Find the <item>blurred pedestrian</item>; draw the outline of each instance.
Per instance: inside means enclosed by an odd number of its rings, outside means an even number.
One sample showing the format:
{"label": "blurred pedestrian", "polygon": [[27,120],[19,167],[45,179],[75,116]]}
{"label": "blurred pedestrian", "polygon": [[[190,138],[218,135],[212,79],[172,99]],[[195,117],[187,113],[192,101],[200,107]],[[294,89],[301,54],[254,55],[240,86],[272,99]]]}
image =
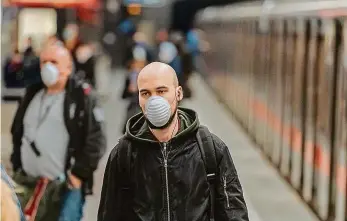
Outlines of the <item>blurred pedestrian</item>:
{"label": "blurred pedestrian", "polygon": [[102,110],[97,101],[94,91],[90,85],[72,74],[72,59],[68,50],[60,43],[46,45],[40,56],[42,83],[34,84],[27,88],[26,93],[15,115],[11,130],[13,145],[11,160],[14,171],[14,180],[25,189],[22,193],[18,194],[28,220],[45,221],[77,221],[81,220],[86,195],[92,194],[93,174],[97,167],[99,161],[105,151],[106,146],[103,126],[104,118]]}
{"label": "blurred pedestrian", "polygon": [[5,87],[10,88],[21,88],[25,87],[23,72],[22,73],[23,65],[23,57],[20,53],[18,49],[15,49],[12,54],[10,54],[6,60],[5,60],[3,68],[4,79],[4,83]]}
{"label": "blurred pedestrian", "polygon": [[96,88],[95,64],[96,62],[94,47],[91,44],[81,43],[76,49],[74,56],[75,56],[75,64],[76,74],[81,76],[82,77],[87,81],[95,88]]}
{"label": "blurred pedestrian", "polygon": [[134,71],[138,70],[137,73],[140,71],[136,67],[140,65],[141,66],[140,70],[145,65],[153,61],[155,56],[147,41],[147,38],[144,33],[140,32],[136,32],[133,37],[133,43],[131,47],[129,49],[126,56],[126,67],[128,74],[125,79],[122,96],[122,99],[131,99],[133,96],[133,92],[129,91],[130,85],[130,77],[131,73],[134,73]]}
{"label": "blurred pedestrian", "polygon": [[129,94],[130,94],[128,99],[129,103],[126,110],[126,115],[123,126],[122,130],[123,134],[126,132],[126,124],[129,119],[136,114],[140,112],[141,112],[138,101],[138,96],[137,79],[138,75],[143,67],[147,64],[147,62],[143,60],[137,60],[139,61],[134,61],[128,74],[129,82],[128,87],[127,89]]}
{"label": "blurred pedestrian", "polygon": [[39,57],[36,53],[33,46],[33,39],[32,37],[28,37],[27,41],[26,48],[23,54],[23,68],[22,73],[23,71],[24,82],[26,87],[33,84],[39,83],[41,82],[40,69],[40,61]]}
{"label": "blurred pedestrian", "polygon": [[82,41],[80,34],[78,25],[74,24],[68,24],[65,29],[63,33],[63,37],[67,48],[70,50],[73,60],[75,72],[74,74],[78,75],[83,78],[91,84],[94,88],[96,87],[95,66],[96,61],[94,47],[90,44]]}
{"label": "blurred pedestrian", "polygon": [[29,36],[26,40],[26,47],[23,54],[25,56],[32,56],[34,53],[35,55],[35,53],[33,45],[33,40],[31,36]]}
{"label": "blurred pedestrian", "polygon": [[168,41],[169,36],[168,35],[168,31],[165,29],[160,29],[156,34],[156,45],[159,46],[160,44],[161,43],[167,41]]}
{"label": "blurred pedestrian", "polygon": [[179,81],[180,84],[182,79],[182,67],[181,58],[178,52],[178,50],[174,43],[173,43],[169,41],[164,41],[166,42],[162,42],[159,46],[158,55],[158,61],[165,63],[169,65],[174,69]]}
{"label": "blurred pedestrian", "polygon": [[142,32],[139,31],[135,32],[132,38],[132,43],[130,47],[127,51],[126,60],[126,66],[128,70],[132,64],[134,60],[144,60],[148,62],[148,63],[153,62],[155,58],[154,53],[149,44],[148,41],[147,36]]}
{"label": "blurred pedestrian", "polygon": [[182,76],[181,85],[183,89],[184,95],[185,93],[185,98],[190,98],[192,97],[192,93],[191,89],[189,85],[189,80],[192,74],[195,69],[194,62],[194,58],[196,51],[195,45],[191,43],[189,45],[188,35],[186,35],[181,38],[175,42],[176,48],[177,46],[178,53],[181,58],[182,70]]}

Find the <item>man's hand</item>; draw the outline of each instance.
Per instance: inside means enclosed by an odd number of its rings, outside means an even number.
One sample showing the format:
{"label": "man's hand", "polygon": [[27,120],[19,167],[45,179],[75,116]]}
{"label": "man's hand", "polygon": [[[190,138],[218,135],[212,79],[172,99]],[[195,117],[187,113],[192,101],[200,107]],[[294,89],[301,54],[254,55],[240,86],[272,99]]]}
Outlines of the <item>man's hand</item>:
{"label": "man's hand", "polygon": [[70,173],[68,179],[68,187],[71,189],[80,189],[82,184],[82,181],[78,178]]}

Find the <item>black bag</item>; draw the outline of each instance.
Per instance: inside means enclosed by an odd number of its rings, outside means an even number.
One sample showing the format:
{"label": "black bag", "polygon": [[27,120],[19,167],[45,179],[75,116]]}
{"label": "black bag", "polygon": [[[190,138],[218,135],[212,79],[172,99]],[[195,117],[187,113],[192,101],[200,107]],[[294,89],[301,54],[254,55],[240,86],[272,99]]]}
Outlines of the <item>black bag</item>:
{"label": "black bag", "polygon": [[[210,220],[214,221],[214,210],[215,188],[215,181],[217,170],[217,162],[215,148],[213,140],[212,135],[208,129],[208,128],[204,126],[200,126],[196,135],[196,137],[201,154],[205,166],[208,182],[209,180],[210,198]],[[129,141],[123,137],[119,141],[121,149],[119,149],[120,157],[119,156],[120,161],[118,166],[120,167],[120,171],[124,173],[122,176],[124,179],[123,180],[122,195],[126,191],[127,193],[131,189],[131,185],[128,174],[131,174],[131,167],[130,169],[131,161],[132,147]],[[130,208],[128,204],[125,208]],[[123,142],[123,144],[120,143]]]}

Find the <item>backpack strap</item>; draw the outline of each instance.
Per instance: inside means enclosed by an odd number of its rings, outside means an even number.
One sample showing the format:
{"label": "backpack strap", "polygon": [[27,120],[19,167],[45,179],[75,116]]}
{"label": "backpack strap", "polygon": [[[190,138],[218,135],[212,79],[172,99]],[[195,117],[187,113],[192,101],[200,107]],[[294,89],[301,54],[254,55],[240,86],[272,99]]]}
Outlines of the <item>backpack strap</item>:
{"label": "backpack strap", "polygon": [[[67,87],[67,91],[65,95],[64,104],[64,122],[66,126],[68,133],[70,137],[76,137],[76,134],[82,131],[79,125],[83,125],[83,119],[80,112],[85,110],[85,97],[83,93],[82,89],[73,85],[72,79],[69,79]],[[77,147],[75,144],[69,143],[66,158],[65,171],[67,171],[71,165],[71,159]],[[71,143],[71,138],[70,141]]]}
{"label": "backpack strap", "polygon": [[210,221],[214,220],[214,210],[215,190],[215,182],[217,171],[217,164],[215,148],[212,136],[210,132],[207,127],[203,126],[200,126],[196,135],[197,141],[205,167],[208,181],[210,186]]}

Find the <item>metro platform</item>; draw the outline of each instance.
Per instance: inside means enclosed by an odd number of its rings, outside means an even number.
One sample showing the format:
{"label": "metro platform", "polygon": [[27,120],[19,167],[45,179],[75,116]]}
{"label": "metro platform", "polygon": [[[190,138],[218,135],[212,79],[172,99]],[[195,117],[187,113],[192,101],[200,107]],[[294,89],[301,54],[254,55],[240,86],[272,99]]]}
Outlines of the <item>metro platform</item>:
{"label": "metro platform", "polygon": [[[193,92],[193,98],[183,102],[182,106],[194,109],[198,114],[200,122],[205,125],[225,142],[229,148],[239,175],[246,199],[247,204],[251,221],[319,221],[306,205],[302,202],[300,198],[278,174],[262,154],[258,148],[252,141],[226,108],[219,102],[210,89],[199,75],[194,74],[190,82]],[[120,99],[121,92],[123,88],[124,76],[124,72],[120,70],[99,72],[100,81],[103,86],[103,93],[107,94],[107,98],[103,103],[105,114],[108,146],[108,150],[101,162],[97,171],[94,176],[95,180],[94,195],[87,197],[83,221],[95,221],[99,204],[103,175],[107,159],[109,154],[121,135],[121,130],[125,115],[126,107],[127,102]],[[2,103],[2,132],[1,136],[2,140],[2,145],[1,149],[2,153],[2,162],[6,161],[10,152],[10,143],[9,127],[17,104],[9,103]]]}

